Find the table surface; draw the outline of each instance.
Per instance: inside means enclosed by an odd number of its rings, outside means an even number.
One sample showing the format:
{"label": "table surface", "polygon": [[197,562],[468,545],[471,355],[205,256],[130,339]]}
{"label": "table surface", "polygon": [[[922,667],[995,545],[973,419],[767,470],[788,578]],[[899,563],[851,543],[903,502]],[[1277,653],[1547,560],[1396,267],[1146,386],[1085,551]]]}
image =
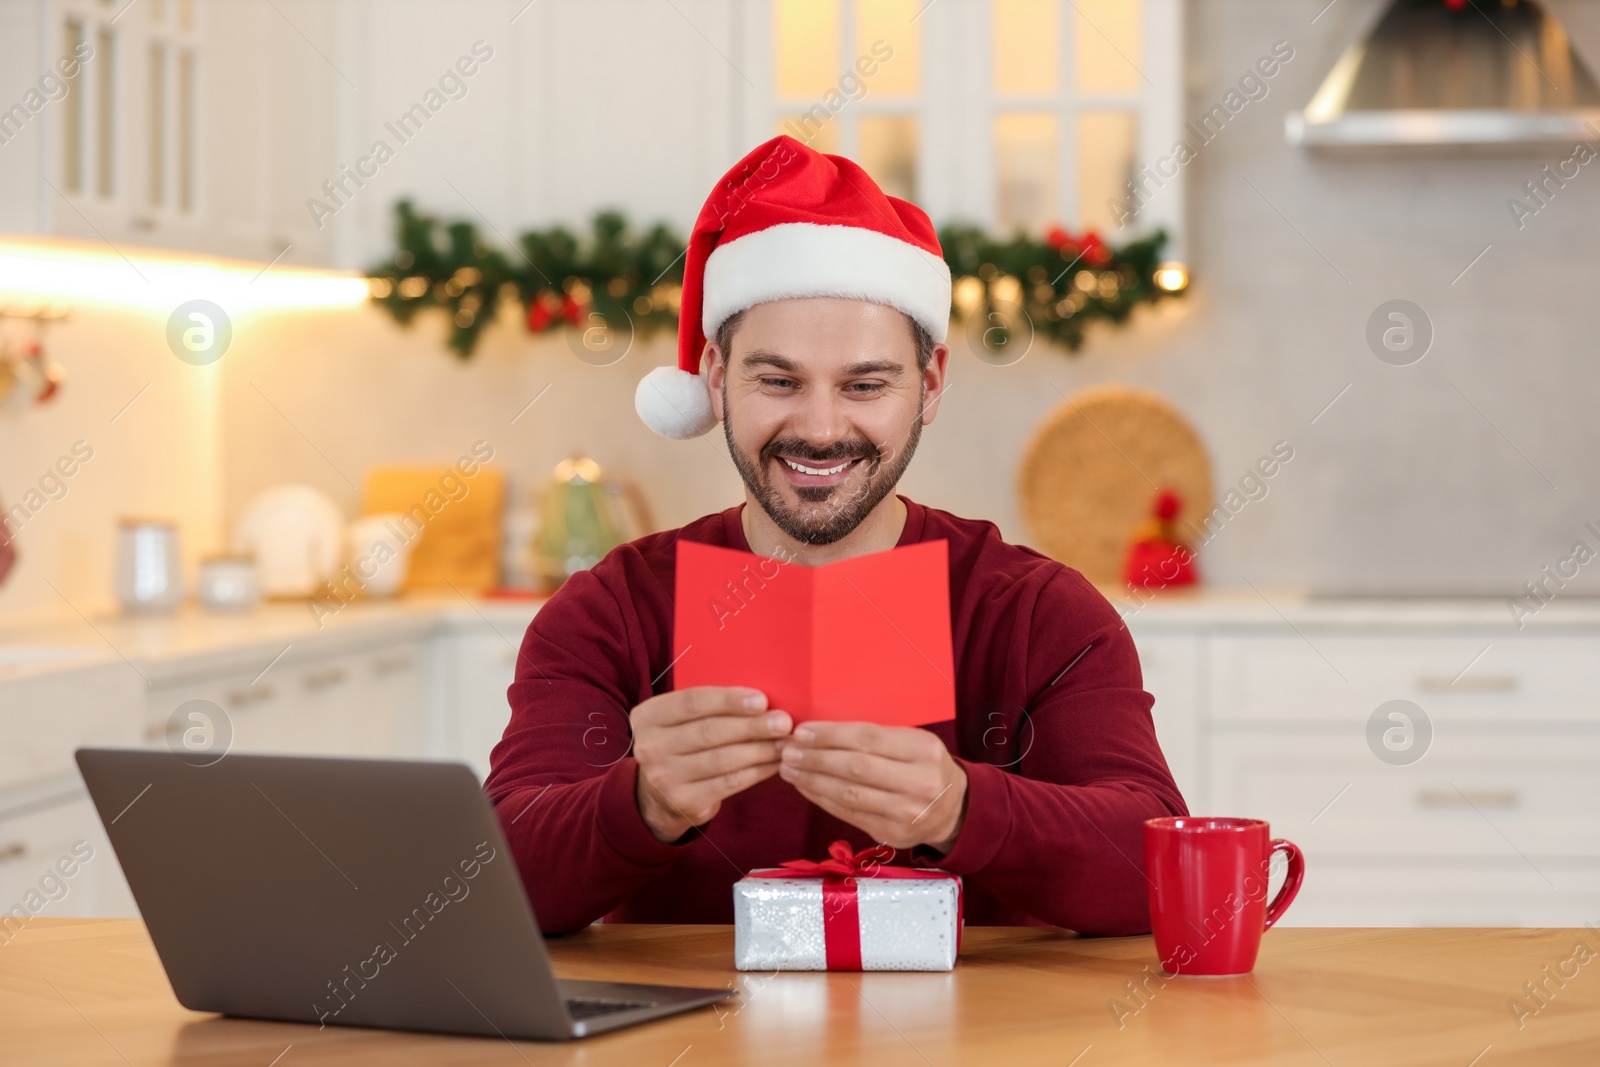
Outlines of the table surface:
{"label": "table surface", "polygon": [[[603,926],[550,942],[560,976],[731,987],[740,995],[725,1005],[566,1045],[228,1019],[186,1011],[176,1002],[141,922],[38,918],[0,947],[0,1063],[39,1066],[203,1064],[297,1067],[304,1064],[623,1064],[634,1067],[809,1063],[938,1066],[960,1063],[1077,1065],[1142,1064],[1501,1067],[1513,1064],[1600,1065],[1600,933],[1592,929],[1279,929],[1267,934],[1255,974],[1236,978],[1153,978],[1155,955],[1150,938],[1090,939],[1039,929],[969,928],[953,973],[740,973],[732,967],[732,929],[718,926]],[[1523,983],[1546,986],[1536,1002]],[[1526,1009],[1520,1020],[1510,1007],[1519,997]]]}

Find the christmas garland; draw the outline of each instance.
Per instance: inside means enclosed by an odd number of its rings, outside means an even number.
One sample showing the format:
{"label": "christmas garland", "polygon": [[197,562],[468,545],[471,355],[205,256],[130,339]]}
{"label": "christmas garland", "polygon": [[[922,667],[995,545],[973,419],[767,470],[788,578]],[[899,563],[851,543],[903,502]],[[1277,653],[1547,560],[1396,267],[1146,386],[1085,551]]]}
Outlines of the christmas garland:
{"label": "christmas garland", "polygon": [[[449,346],[461,359],[471,358],[484,326],[493,321],[502,301],[515,302],[530,332],[539,334],[567,327],[625,329],[640,337],[677,329],[685,242],[664,224],[636,234],[619,212],[599,213],[584,240],[563,227],[525,231],[510,254],[484,242],[471,222],[443,223],[403,200],[396,205],[396,253],[367,272],[372,299],[406,326],[425,308],[443,309],[450,323]],[[1075,236],[1057,227],[1040,240],[1022,235],[999,241],[970,226],[951,224],[938,233],[954,282],[955,316],[973,327],[972,340],[997,353],[1016,347],[1018,331],[1030,331],[1076,351],[1090,322],[1124,323],[1136,307],[1179,292],[1187,282],[1181,267],[1160,262],[1164,231],[1114,248],[1092,231]]]}

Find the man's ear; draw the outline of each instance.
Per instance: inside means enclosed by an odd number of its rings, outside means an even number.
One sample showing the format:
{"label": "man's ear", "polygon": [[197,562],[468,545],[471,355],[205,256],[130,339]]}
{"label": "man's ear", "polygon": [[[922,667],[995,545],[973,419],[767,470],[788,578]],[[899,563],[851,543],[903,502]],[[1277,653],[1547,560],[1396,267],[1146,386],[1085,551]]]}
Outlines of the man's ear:
{"label": "man's ear", "polygon": [[707,384],[713,413],[719,422],[724,418],[723,403],[723,388],[726,371],[726,362],[718,346],[713,342],[708,342],[701,355],[702,363],[706,369]]}
{"label": "man's ear", "polygon": [[929,362],[922,374],[922,386],[924,393],[924,402],[921,420],[923,425],[930,425],[936,416],[948,381],[947,377],[949,349],[948,344],[936,343],[932,348]]}

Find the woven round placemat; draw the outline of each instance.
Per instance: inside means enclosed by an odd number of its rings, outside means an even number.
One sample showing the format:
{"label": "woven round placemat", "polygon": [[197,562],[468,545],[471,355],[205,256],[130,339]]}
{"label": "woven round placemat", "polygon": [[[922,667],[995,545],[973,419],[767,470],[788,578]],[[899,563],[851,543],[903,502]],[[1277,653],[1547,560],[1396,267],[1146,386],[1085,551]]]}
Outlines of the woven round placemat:
{"label": "woven round placemat", "polygon": [[1159,489],[1172,489],[1183,503],[1175,524],[1178,535],[1194,544],[1213,505],[1209,459],[1195,430],[1171,404],[1153,392],[1114,384],[1088,387],[1069,396],[1046,416],[1026,446],[1018,474],[1019,507],[1035,548],[1078,570],[1097,586],[1120,589],[1127,548],[1135,529],[1148,518]]}

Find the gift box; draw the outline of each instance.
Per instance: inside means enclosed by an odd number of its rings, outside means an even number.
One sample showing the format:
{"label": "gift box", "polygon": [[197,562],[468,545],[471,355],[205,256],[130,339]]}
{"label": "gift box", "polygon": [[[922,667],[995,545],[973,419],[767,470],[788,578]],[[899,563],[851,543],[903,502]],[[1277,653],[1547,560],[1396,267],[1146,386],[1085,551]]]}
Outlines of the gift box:
{"label": "gift box", "polygon": [[777,868],[755,870],[734,885],[736,967],[741,970],[951,971],[959,951],[963,919],[961,879],[956,875],[938,870],[887,866],[893,850],[882,846],[854,853],[842,839],[830,846],[828,861],[792,860]]}

